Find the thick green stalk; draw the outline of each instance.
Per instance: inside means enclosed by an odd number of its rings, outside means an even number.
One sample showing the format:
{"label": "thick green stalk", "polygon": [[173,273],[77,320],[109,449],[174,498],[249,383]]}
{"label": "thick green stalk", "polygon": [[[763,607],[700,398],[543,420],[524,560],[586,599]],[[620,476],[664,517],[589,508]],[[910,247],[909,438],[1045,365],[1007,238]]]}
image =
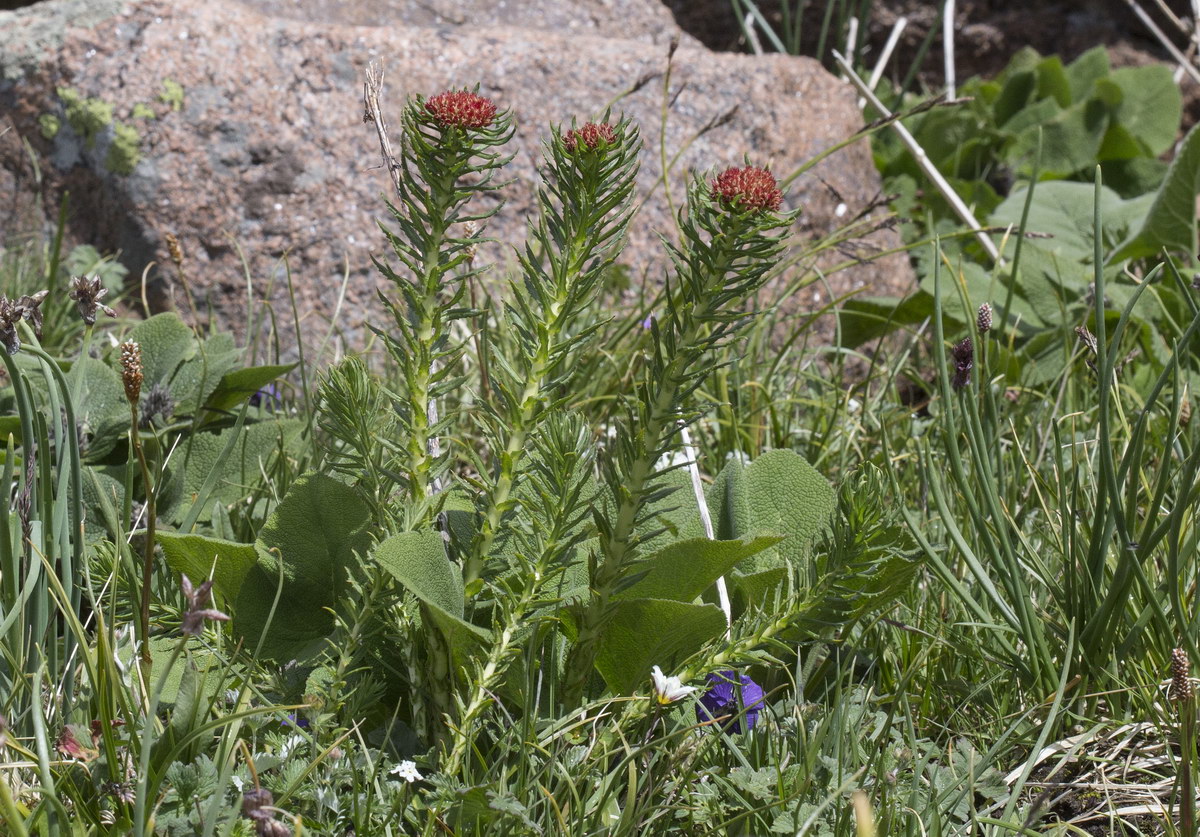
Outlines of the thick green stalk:
{"label": "thick green stalk", "polygon": [[436,420],[431,393],[431,382],[435,369],[433,357],[436,346],[442,335],[439,325],[439,299],[441,288],[438,268],[447,225],[445,218],[453,201],[455,183],[447,176],[439,183],[429,185],[436,205],[431,217],[431,231],[422,255],[421,274],[418,279],[423,294],[414,331],[419,345],[420,360],[406,382],[412,411],[408,446],[411,496],[415,499],[430,496],[432,487],[430,473],[440,448],[438,440],[432,437],[431,429]]}
{"label": "thick green stalk", "polygon": [[155,542],[156,510],[155,487],[152,483],[149,469],[138,431],[138,408],[136,402],[130,402],[131,419],[130,440],[140,467],[146,495],[146,512],[147,518],[140,595],[139,624],[141,647],[141,661],[147,680],[151,669],[151,659],[149,641],[150,602]]}
{"label": "thick green stalk", "polygon": [[712,243],[716,256],[703,279],[702,288],[696,299],[685,301],[681,307],[678,349],[651,383],[654,387],[645,424],[639,435],[639,452],[629,467],[611,536],[604,545],[604,557],[593,576],[591,601],[583,614],[577,641],[568,658],[563,705],[577,706],[593,670],[600,635],[611,598],[626,567],[636,550],[636,526],[647,488],[655,473],[655,464],[667,436],[678,427],[678,391],[689,369],[703,354],[703,333],[707,322],[715,312],[712,303],[714,286],[724,281],[734,262],[738,225],[735,219],[733,226],[722,230]]}

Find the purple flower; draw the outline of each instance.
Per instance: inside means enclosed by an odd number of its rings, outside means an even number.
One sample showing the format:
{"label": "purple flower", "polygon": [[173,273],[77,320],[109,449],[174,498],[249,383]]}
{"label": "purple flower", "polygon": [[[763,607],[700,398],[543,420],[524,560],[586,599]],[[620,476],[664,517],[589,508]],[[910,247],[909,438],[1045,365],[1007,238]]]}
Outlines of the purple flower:
{"label": "purple flower", "polygon": [[280,722],[281,726],[286,727],[290,727],[294,726],[303,729],[308,729],[310,726],[310,722],[304,718],[298,718],[296,713],[289,713],[286,720]]}
{"label": "purple flower", "polygon": [[974,346],[969,336],[952,347],[952,355],[955,366],[955,374],[951,382],[954,390],[961,390],[970,384],[974,358]]}
{"label": "purple flower", "polygon": [[266,406],[274,408],[282,403],[280,388],[272,382],[261,388],[250,397],[249,402],[251,406]]}
{"label": "purple flower", "polygon": [[696,706],[697,718],[700,723],[720,721],[727,731],[746,732],[754,727],[764,702],[764,690],[748,676],[729,670],[709,674],[707,680],[708,688]]}

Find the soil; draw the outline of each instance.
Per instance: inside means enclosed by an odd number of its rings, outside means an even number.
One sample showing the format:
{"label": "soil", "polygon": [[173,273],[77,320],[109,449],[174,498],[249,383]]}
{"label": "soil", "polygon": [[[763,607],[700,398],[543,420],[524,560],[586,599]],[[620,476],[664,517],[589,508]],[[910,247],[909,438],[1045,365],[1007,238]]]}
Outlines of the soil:
{"label": "soil", "polygon": [[[1003,0],[957,0],[955,14],[955,67],[959,80],[975,75],[993,76],[1004,68],[1018,49],[1028,46],[1045,55],[1056,54],[1066,63],[1097,44],[1107,45],[1114,68],[1160,62],[1176,66],[1170,55],[1124,0],[1076,0],[1072,2],[1039,2]],[[924,0],[868,0],[870,22],[866,31],[866,63],[880,53],[896,20],[904,16],[908,22],[886,71],[897,83],[909,72],[931,28],[937,30],[921,63],[916,82],[933,91],[944,87],[940,9],[943,3]],[[683,29],[713,49],[743,51],[750,47],[729,0],[665,0]],[[808,0],[802,20],[802,53],[814,56],[827,2]],[[1184,131],[1200,120],[1200,86],[1185,74],[1180,84],[1184,97]],[[1139,0],[1163,32],[1173,34],[1178,31],[1153,0]],[[767,19],[778,24],[781,1],[796,6],[796,0],[758,0],[757,5]],[[1189,0],[1170,0],[1166,3],[1181,20],[1191,11]],[[856,3],[833,0],[835,16]],[[1187,47],[1182,35],[1174,39],[1178,47]],[[828,67],[833,65],[827,53],[822,57]]]}

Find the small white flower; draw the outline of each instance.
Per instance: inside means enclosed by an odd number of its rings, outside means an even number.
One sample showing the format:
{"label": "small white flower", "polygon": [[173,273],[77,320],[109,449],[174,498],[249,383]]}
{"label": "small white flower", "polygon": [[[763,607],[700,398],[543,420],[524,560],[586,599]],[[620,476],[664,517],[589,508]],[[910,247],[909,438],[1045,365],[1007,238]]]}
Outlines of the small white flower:
{"label": "small white flower", "polygon": [[235,774],[230,777],[231,782],[239,793],[243,790],[244,786],[244,782],[242,778]]}
{"label": "small white flower", "polygon": [[658,666],[653,666],[652,673],[653,689],[658,702],[663,705],[669,704],[685,697],[692,692],[696,691],[696,687],[683,686],[679,677],[668,677],[663,674]]}
{"label": "small white flower", "polygon": [[390,770],[389,774],[394,775],[410,783],[423,779],[423,776],[418,772],[415,762],[410,760],[400,761],[398,765]]}
{"label": "small white flower", "polygon": [[279,752],[279,757],[284,760],[291,758],[297,748],[305,742],[305,736],[298,734],[293,734],[286,739],[281,746]]}

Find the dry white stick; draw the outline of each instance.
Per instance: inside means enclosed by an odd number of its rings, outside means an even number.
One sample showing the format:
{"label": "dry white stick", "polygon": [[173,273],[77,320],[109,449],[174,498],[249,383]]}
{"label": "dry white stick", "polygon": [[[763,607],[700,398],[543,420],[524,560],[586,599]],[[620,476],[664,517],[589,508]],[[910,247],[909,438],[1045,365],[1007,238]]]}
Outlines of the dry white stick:
{"label": "dry white stick", "polygon": [[754,15],[751,13],[747,13],[743,27],[753,52],[756,55],[762,55],[763,51],[761,43],[755,30],[756,22]]}
{"label": "dry white stick", "polygon": [[943,19],[944,69],[947,97],[951,99],[955,98],[956,76],[954,54],[955,32],[954,24],[955,12],[955,0],[945,0]]}
{"label": "dry white stick", "polygon": [[[1004,262],[995,244],[967,206],[928,158],[925,151],[900,121],[896,120],[890,124],[912,154],[922,170],[948,202],[962,221],[975,232],[977,239],[994,262],[1002,265]],[[834,58],[850,81],[884,119],[893,116],[861,77],[857,75],[843,56],[835,51]]]}
{"label": "dry white stick", "polygon": [[881,79],[886,66],[907,24],[907,17],[899,17],[895,23],[884,46],[879,58],[872,72],[869,82],[870,89],[874,90]]}
{"label": "dry white stick", "polygon": [[[879,82],[903,31],[907,24],[907,17],[899,17],[895,23],[884,46],[879,58],[872,71],[868,84],[871,90],[875,90]],[[859,97],[857,105],[860,110],[866,105],[866,98]]]}
{"label": "dry white stick", "polygon": [[371,122],[375,125],[382,156],[398,196],[400,192],[400,166],[395,155],[388,135],[386,122],[382,114],[379,102],[383,81],[383,66],[377,62],[371,62],[366,69],[364,87],[364,122]]}
{"label": "dry white stick", "polygon": [[[694,493],[706,538],[710,540],[715,539],[713,527],[701,480],[697,462],[697,453],[691,439],[689,428],[685,425],[681,425],[681,438]],[[716,583],[720,605],[727,618],[726,640],[732,639],[732,610],[725,577],[721,575]]]}
{"label": "dry white stick", "polygon": [[[383,82],[383,70],[380,62],[371,62],[366,69],[364,87],[364,122],[371,122],[375,125],[382,157],[398,197],[401,193],[401,167],[395,155],[388,135],[387,126],[381,110],[379,101]],[[436,460],[440,455],[440,438],[432,434],[427,441],[427,451],[431,459]],[[436,426],[439,416],[436,401],[430,398],[427,404],[427,421],[430,427]],[[431,491],[436,494],[441,491],[441,480],[438,476],[431,484]],[[437,373],[436,361],[431,367],[431,375]],[[443,537],[449,537],[444,526]]]}
{"label": "dry white stick", "polygon": [[1200,72],[1174,44],[1141,7],[1135,0],[1126,0],[1127,5],[1132,9],[1142,22],[1177,62],[1196,82],[1200,84]]}

